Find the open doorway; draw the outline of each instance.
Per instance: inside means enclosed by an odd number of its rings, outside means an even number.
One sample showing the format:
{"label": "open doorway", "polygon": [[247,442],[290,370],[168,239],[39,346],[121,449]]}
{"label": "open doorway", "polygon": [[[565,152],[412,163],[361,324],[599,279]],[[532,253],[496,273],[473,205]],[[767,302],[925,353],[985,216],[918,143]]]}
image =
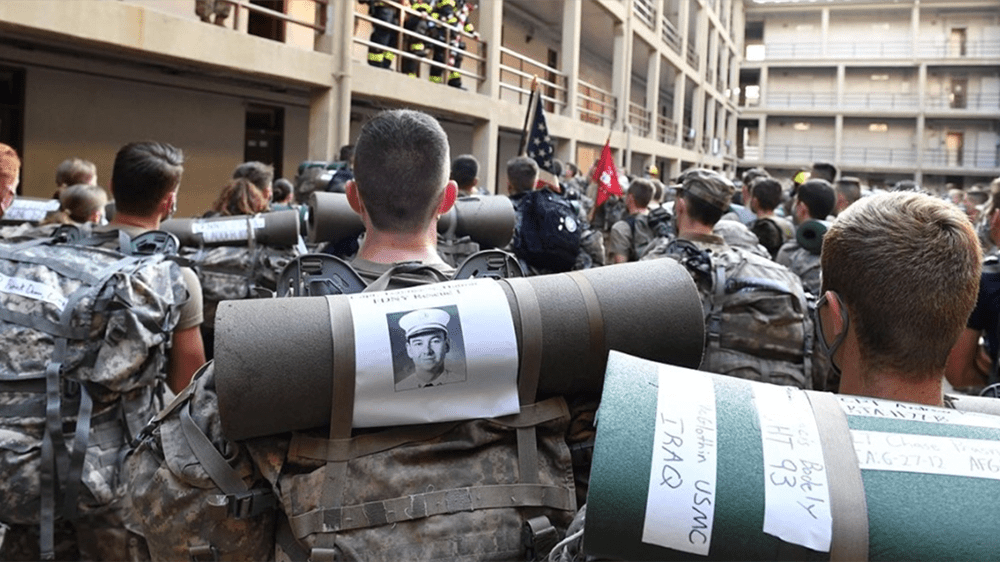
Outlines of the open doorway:
{"label": "open doorway", "polygon": [[948,166],[963,166],[963,157],[964,133],[960,132],[948,132],[946,135],[946,157]]}
{"label": "open doorway", "polygon": [[282,165],[283,155],[284,107],[251,104],[247,106],[245,136],[244,161],[258,161],[273,166],[275,178],[283,177]]}

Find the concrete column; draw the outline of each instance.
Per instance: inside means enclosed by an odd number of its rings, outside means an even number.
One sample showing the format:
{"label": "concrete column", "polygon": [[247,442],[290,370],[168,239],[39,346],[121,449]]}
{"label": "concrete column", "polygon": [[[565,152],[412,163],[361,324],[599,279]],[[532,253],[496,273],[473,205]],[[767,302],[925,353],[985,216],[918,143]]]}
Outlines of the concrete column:
{"label": "concrete column", "polygon": [[686,88],[686,75],[682,72],[677,72],[674,84],[674,97],[673,120],[678,127],[676,145],[682,146],[685,132],[684,119]]}
{"label": "concrete column", "polygon": [[767,119],[766,115],[761,115],[758,120],[758,147],[760,156],[758,165],[762,166],[765,159],[767,142]]}
{"label": "concrete column", "polygon": [[686,60],[686,47],[689,40],[689,30],[690,8],[693,2],[687,1],[681,1],[680,3],[677,26],[680,35],[681,49],[680,59]]}
{"label": "concrete column", "polygon": [[473,126],[472,145],[472,153],[479,162],[480,169],[479,173],[480,185],[484,185],[490,193],[495,194],[499,192],[497,183],[499,176],[498,147],[499,127],[497,121],[492,120],[478,122]]}
{"label": "concrete column", "polygon": [[[486,57],[485,80],[479,85],[478,92],[494,100],[499,99],[500,85],[500,65],[501,57],[500,53],[503,15],[503,2],[483,2],[479,8],[479,32],[482,40],[486,46]],[[345,2],[351,4],[354,2]]]}
{"label": "concrete column", "polygon": [[835,102],[837,107],[843,107],[846,88],[846,64],[838,64],[837,69]]}
{"label": "concrete column", "polygon": [[830,12],[829,8],[825,7],[821,11],[821,55],[826,57],[827,53],[828,40],[829,32],[829,20]]}
{"label": "concrete column", "polygon": [[925,166],[925,142],[924,142],[926,126],[925,114],[921,112],[917,117],[915,137],[916,155],[915,169],[916,173],[915,182],[921,183],[922,171]]}
{"label": "concrete column", "polygon": [[327,33],[317,41],[322,51],[330,53],[333,63],[331,88],[314,91],[310,99],[308,145],[308,157],[312,160],[335,160],[339,154],[339,147],[350,142],[351,79],[352,64],[350,54],[353,36],[354,4],[349,2],[331,4],[327,6]]}
{"label": "concrete column", "polygon": [[765,65],[760,68],[759,84],[760,90],[759,106],[763,108],[767,106],[767,101],[769,86],[768,82],[769,72],[769,67]]}
{"label": "concrete column", "polygon": [[709,17],[708,10],[700,4],[697,15],[697,31],[696,52],[698,56],[698,61],[697,68],[700,75],[704,76],[706,70],[708,65],[707,55],[709,51]]}
{"label": "concrete column", "polygon": [[838,113],[835,118],[835,148],[833,161],[839,166],[841,161],[843,145],[843,122],[844,124],[843,114]]}
{"label": "concrete column", "polygon": [[646,100],[646,109],[649,113],[650,117],[650,125],[647,137],[657,139],[658,119],[659,114],[658,107],[661,61],[660,53],[658,49],[654,47],[650,51],[647,73]]}
{"label": "concrete column", "polygon": [[919,44],[920,26],[920,3],[916,1],[911,11],[911,44],[912,56],[917,57],[917,49]]}
{"label": "concrete column", "polygon": [[918,72],[918,106],[922,112],[926,102],[927,92],[927,73],[928,71],[927,62],[919,63]]}
{"label": "concrete column", "polygon": [[653,13],[654,21],[653,29],[655,37],[659,39],[662,35],[663,20],[665,12],[665,0],[654,0],[654,15]]}
{"label": "concrete column", "polygon": [[[576,0],[564,0],[563,9],[562,45],[561,53],[562,71],[566,74],[567,104],[562,113],[575,121],[579,119],[579,112],[577,100],[578,94],[580,51],[582,20],[582,3]],[[573,141],[574,147],[571,161],[575,161],[575,141]],[[490,2],[489,4],[501,4],[501,2]]]}
{"label": "concrete column", "polygon": [[628,9],[625,22],[615,22],[614,27],[612,84],[612,93],[616,100],[617,117],[612,127],[623,131],[628,121],[628,113],[630,93],[631,73],[631,44],[633,40],[629,23],[633,10]]}

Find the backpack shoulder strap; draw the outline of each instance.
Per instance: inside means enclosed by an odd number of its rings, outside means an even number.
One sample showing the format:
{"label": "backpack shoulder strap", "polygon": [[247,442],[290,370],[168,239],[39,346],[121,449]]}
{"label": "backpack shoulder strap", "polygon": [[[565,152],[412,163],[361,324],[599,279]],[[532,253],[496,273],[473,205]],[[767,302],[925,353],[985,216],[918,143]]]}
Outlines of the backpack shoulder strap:
{"label": "backpack shoulder strap", "polygon": [[508,252],[497,249],[487,249],[478,252],[468,257],[459,267],[454,275],[452,280],[458,280],[474,278],[491,278],[496,279],[518,277],[525,277],[526,273],[514,255]]}

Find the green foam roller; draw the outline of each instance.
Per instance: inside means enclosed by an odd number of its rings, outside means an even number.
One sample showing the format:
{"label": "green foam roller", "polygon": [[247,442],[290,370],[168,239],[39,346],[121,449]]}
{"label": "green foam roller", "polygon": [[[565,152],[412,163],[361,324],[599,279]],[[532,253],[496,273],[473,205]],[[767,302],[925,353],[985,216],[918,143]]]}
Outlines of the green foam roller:
{"label": "green foam roller", "polygon": [[827,560],[995,560],[1000,558],[1000,535],[997,531],[1000,497],[1000,416],[882,400],[800,390],[669,366],[612,351],[609,357],[598,418],[583,547],[591,555],[632,560],[772,560],[789,558]]}

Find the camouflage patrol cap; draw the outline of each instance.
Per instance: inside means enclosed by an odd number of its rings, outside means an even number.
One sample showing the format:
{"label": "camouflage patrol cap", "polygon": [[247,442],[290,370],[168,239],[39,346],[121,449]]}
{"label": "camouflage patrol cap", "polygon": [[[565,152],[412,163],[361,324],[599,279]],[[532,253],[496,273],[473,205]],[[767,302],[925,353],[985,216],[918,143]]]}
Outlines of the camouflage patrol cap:
{"label": "camouflage patrol cap", "polygon": [[732,197],[735,191],[733,184],[719,173],[708,169],[696,168],[684,172],[677,178],[680,185],[674,186],[675,189],[682,190],[724,211],[729,209]]}

